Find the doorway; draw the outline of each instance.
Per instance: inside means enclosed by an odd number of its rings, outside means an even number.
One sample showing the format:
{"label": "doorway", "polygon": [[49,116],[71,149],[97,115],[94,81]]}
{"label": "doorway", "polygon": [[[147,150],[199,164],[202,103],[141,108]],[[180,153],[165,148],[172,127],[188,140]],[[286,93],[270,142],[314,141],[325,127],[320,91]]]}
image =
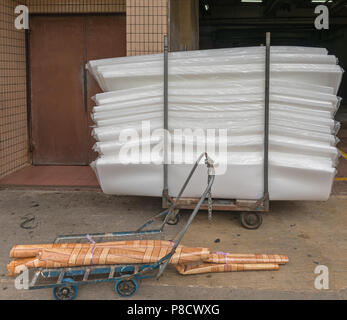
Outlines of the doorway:
{"label": "doorway", "polygon": [[113,15],[33,16],[30,21],[30,66],[32,159],[34,165],[48,165],[79,166],[88,165],[96,156],[91,147],[95,142],[91,136],[91,132],[93,123],[90,116],[93,106],[92,95],[102,92],[93,78],[85,69],[86,64],[89,60],[126,56],[126,20],[125,15]]}

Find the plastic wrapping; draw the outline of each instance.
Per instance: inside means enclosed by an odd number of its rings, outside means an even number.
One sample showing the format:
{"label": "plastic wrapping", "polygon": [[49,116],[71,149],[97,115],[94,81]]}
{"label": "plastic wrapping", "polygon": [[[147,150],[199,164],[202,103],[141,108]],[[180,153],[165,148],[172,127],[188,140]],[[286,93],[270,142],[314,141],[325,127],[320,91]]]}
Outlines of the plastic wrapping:
{"label": "plastic wrapping", "polygon": [[[227,65],[261,63],[265,64],[265,57],[263,53],[261,54],[247,54],[234,56],[224,55],[209,57],[188,58],[184,59],[174,58],[170,60],[170,64],[177,66],[189,66],[214,65]],[[276,53],[271,55],[271,63],[298,63],[321,64],[331,64],[336,65],[337,60],[335,56],[325,55],[301,54],[292,54]],[[98,66],[95,71],[100,74],[106,71],[135,69],[139,68],[153,68],[162,67],[162,60],[157,60],[155,61],[143,61],[135,63],[127,63],[112,65]]]}
{"label": "plastic wrapping", "polygon": [[[311,142],[314,144],[334,147],[338,142],[340,140],[333,135],[316,133],[314,135],[309,131],[277,126],[271,126],[269,131],[271,138],[277,136],[287,141],[304,142]],[[119,152],[121,147],[125,145],[125,142],[120,142],[118,138],[113,141],[103,141],[96,142],[93,148],[97,152],[102,155],[111,155]],[[254,141],[258,141],[264,136],[260,129],[259,132],[254,131],[254,134],[236,135],[232,135],[227,137],[229,143],[233,142],[234,139],[239,144],[254,146]],[[147,139],[143,138],[134,139],[132,142],[126,142],[129,147],[133,146],[137,147],[140,145],[151,145],[162,141],[162,136],[153,136]]]}
{"label": "plastic wrapping", "polygon": [[[169,130],[190,128],[195,129],[222,129],[227,130],[228,135],[238,134],[240,133],[244,134],[263,131],[263,119],[249,119],[246,126],[243,122],[236,122],[232,120],[225,119],[221,120],[200,119],[199,121],[186,119],[169,119]],[[270,120],[270,126],[273,125],[310,131],[314,134],[316,133],[331,134],[337,134],[339,127],[339,123],[334,121],[334,125],[328,125],[313,123],[299,119],[290,119],[284,120],[280,117],[272,116]],[[143,125],[143,120],[135,120],[123,123],[119,122],[115,125],[110,125],[102,127],[95,127],[92,132],[93,136],[99,141],[108,141],[118,139],[119,133],[126,129],[140,131]],[[163,116],[153,117],[148,116],[147,120],[152,130],[163,128]]]}
{"label": "plastic wrapping", "polygon": [[[183,78],[193,81],[205,79],[238,80],[248,79],[257,77],[264,78],[264,64],[260,63],[253,64],[224,65],[192,66],[186,66],[182,67],[173,65],[169,66],[169,81],[179,81]],[[280,64],[272,63],[270,69],[270,77],[274,79],[289,80],[301,79],[300,81],[308,82],[319,85],[329,86],[334,88],[335,95],[341,82],[343,70],[338,65],[320,64]],[[140,68],[124,70],[118,69],[102,72],[100,75],[104,80],[107,91],[129,88],[147,85],[154,85],[162,82],[163,74],[163,67],[155,68]]]}
{"label": "plastic wrapping", "polygon": [[[265,47],[250,47],[169,53],[169,71],[168,122],[172,152],[168,154],[175,159],[184,156],[185,162],[169,164],[169,195],[175,197],[198,155],[196,150],[207,151],[214,160],[216,167],[223,169],[216,179],[212,190],[213,198],[260,199],[263,195],[264,101],[264,71]],[[297,47],[271,47],[270,83],[269,166],[269,200],[327,200],[330,194],[339,156],[336,146],[338,140],[335,136],[341,125],[333,119],[341,101],[336,95],[344,71],[337,64],[336,57],[327,55],[326,49]],[[163,142],[161,129],[164,125],[163,114],[163,54],[90,61],[87,66],[105,92],[94,97],[96,105],[91,116],[95,124],[92,133],[97,141],[93,148],[101,155],[92,165],[104,192],[110,194],[154,196],[161,197],[163,188],[162,150]],[[193,177],[183,196],[199,198],[206,184],[205,169],[199,165],[197,176]],[[223,145],[224,150],[215,150],[214,140],[204,140],[209,129],[224,131],[225,136],[217,142]],[[199,130],[201,136],[190,138],[175,136],[176,130]],[[124,141],[125,132],[135,132],[135,139]],[[151,135],[143,138],[144,130]]]}
{"label": "plastic wrapping", "polygon": [[[226,112],[216,113],[187,111],[171,111],[169,114],[170,119],[175,120],[198,121],[208,119],[210,125],[214,125],[214,120],[219,122],[222,120],[226,124],[225,128],[235,125],[240,125],[250,123],[257,121],[261,121],[263,113],[262,111],[234,112],[230,113]],[[281,119],[285,118],[289,120],[304,122],[324,126],[328,128],[334,133],[336,123],[334,120],[327,118],[310,116],[304,113],[294,113],[283,111],[271,110],[270,115],[271,120]],[[139,114],[115,117],[111,117],[107,119],[95,120],[95,123],[98,128],[137,121],[144,121],[153,119],[163,117],[163,111],[156,111],[154,112],[141,113]]]}
{"label": "plastic wrapping", "polygon": [[[333,166],[333,161],[327,158],[315,157],[308,155],[295,155],[270,151],[269,160],[269,191],[271,200],[327,200],[330,194],[332,184],[336,171]],[[103,156],[96,160],[92,165],[96,170],[103,191],[108,194],[153,196],[161,197],[163,188],[163,174],[160,159],[155,159],[148,157],[150,164],[138,163],[138,158],[134,156],[134,163],[123,164],[116,156]],[[228,155],[227,163],[224,164],[227,168],[225,173],[217,176],[212,191],[213,197],[218,198],[247,199],[261,199],[263,192],[263,152],[235,152]],[[191,158],[191,163],[183,164],[172,164],[168,166],[169,172],[169,196],[175,196],[179,192],[182,182],[189,173],[195,157]],[[205,168],[201,164],[197,169],[197,174],[192,179],[190,184],[187,188],[184,195],[188,197],[199,197],[203,191],[206,183]],[[212,153],[211,157],[215,159],[218,166],[223,165],[223,157]]]}
{"label": "plastic wrapping", "polygon": [[[96,67],[117,65],[131,63],[157,61],[163,61],[163,54],[152,54],[154,55],[134,56],[118,58],[113,58],[90,61],[86,66],[86,67],[95,77],[103,91],[109,91],[105,85],[102,78],[96,69]],[[184,59],[213,56],[228,55],[226,56],[237,55],[235,56],[250,54],[265,54],[265,47],[249,47],[239,48],[223,49],[201,50],[181,52],[169,52],[169,59],[177,58]],[[280,53],[289,54],[304,54],[327,55],[327,50],[323,48],[305,47],[272,46],[270,51],[274,54]]]}
{"label": "plastic wrapping", "polygon": [[[316,156],[330,158],[334,167],[339,157],[339,151],[333,146],[320,142],[309,140],[299,139],[281,136],[274,136],[273,134],[269,140],[270,152],[277,151],[285,153],[291,153],[307,155],[314,157]],[[229,152],[248,152],[261,151],[263,147],[263,135],[250,135],[235,138],[231,137],[228,137],[228,141],[225,145],[225,149]],[[99,142],[94,146],[94,150],[103,155],[112,155],[120,152],[125,143],[115,142]],[[183,138],[182,140],[185,146],[192,145],[192,148],[201,148],[198,150],[212,150],[214,145],[203,139],[201,139],[199,144],[199,138],[192,140]],[[144,140],[140,139],[126,144],[127,149],[138,148],[145,146],[152,146],[156,144],[163,143],[163,140],[156,139],[150,140]],[[179,148],[171,140],[172,146],[171,144],[172,149]]]}
{"label": "plastic wrapping", "polygon": [[[253,90],[264,90],[264,79],[257,79],[237,81],[228,80],[222,81],[215,79],[212,87],[208,80],[198,80],[193,82],[182,79],[178,82],[169,82],[169,86],[170,94],[174,89],[179,90],[179,95],[183,92],[190,94],[191,90],[201,90],[198,92],[193,93],[196,94],[209,95],[221,92],[221,94],[230,93],[243,93],[253,92]],[[156,85],[144,86],[133,88],[120,90],[98,94],[93,98],[97,105],[113,102],[131,101],[153,96],[153,89],[156,96],[163,93],[163,87],[161,83]],[[307,92],[308,95],[317,94],[313,96],[319,99],[326,100],[326,98],[335,100],[336,98],[333,92],[333,88],[325,86],[320,86],[298,81],[293,81],[277,80],[275,81],[270,81],[270,88],[271,92],[277,88],[288,91],[299,90],[299,92]],[[298,95],[298,91],[295,92],[296,96]]]}

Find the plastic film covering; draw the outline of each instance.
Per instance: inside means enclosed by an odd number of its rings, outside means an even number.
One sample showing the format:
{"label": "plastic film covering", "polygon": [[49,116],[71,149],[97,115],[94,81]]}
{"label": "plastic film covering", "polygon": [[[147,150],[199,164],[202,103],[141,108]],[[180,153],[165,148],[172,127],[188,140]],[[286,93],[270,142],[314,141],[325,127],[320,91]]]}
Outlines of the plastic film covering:
{"label": "plastic film covering", "polygon": [[[265,47],[247,47],[245,48],[219,49],[190,51],[182,52],[175,52],[169,53],[169,59],[173,58],[186,60],[191,58],[208,57],[219,56],[223,55],[228,56],[234,55],[259,54],[265,54]],[[163,54],[153,54],[155,55],[137,56],[96,60],[88,62],[87,68],[94,76],[103,90],[107,92],[107,90],[101,76],[96,69],[97,67],[106,66],[110,66],[122,64],[155,61],[163,61]],[[327,55],[327,50],[323,48],[292,47],[278,46],[271,48],[272,53],[297,54],[304,54]]]}
{"label": "plastic film covering", "polygon": [[[264,78],[264,63],[255,63],[253,64],[217,65],[209,65],[202,68],[201,66],[179,66],[171,65],[169,68],[169,81],[179,81],[183,78],[191,81],[208,79],[212,80],[214,79],[227,80],[236,79],[241,80],[254,77]],[[297,79],[319,85],[328,86],[332,87],[335,94],[341,82],[343,71],[339,65],[321,64],[286,64],[272,63],[270,67],[270,77],[274,79],[289,80],[295,81]],[[162,83],[163,67],[155,68],[140,68],[123,70],[119,69],[107,71],[101,73],[104,82],[108,91],[116,90],[147,85],[153,85]]]}
{"label": "plastic film covering", "polygon": [[[169,53],[169,93],[168,100],[170,143],[169,156],[174,163],[169,165],[169,196],[176,196],[199,152],[207,151],[221,170],[216,178],[212,191],[214,198],[261,199],[263,194],[264,103],[265,86],[264,75],[265,47],[239,48],[207,50]],[[331,191],[339,156],[336,135],[341,125],[333,119],[342,99],[336,96],[343,73],[335,56],[329,56],[325,48],[291,47],[272,47],[271,49],[270,81],[269,168],[269,195],[271,200],[328,200]],[[87,66],[105,92],[92,97],[96,104],[91,116],[95,124],[92,133],[97,141],[94,148],[101,156],[91,164],[105,193],[125,195],[161,196],[163,188],[162,153],[163,143],[163,54],[119,58],[90,61]],[[198,173],[186,190],[184,196],[199,197],[206,183],[204,166],[199,164]],[[215,129],[219,134],[212,138],[207,134]],[[131,140],[125,132],[136,132]]]}

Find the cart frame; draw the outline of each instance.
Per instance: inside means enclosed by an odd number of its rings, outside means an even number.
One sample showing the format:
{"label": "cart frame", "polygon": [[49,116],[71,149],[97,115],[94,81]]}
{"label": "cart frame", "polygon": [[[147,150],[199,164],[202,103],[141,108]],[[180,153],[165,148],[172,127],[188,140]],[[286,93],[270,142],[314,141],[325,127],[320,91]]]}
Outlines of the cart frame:
{"label": "cart frame", "polygon": [[[35,269],[33,277],[29,281],[28,289],[33,290],[38,289],[53,288],[53,295],[56,300],[71,300],[75,298],[77,293],[77,286],[81,285],[108,282],[115,282],[115,291],[122,297],[129,297],[136,293],[138,286],[137,280],[149,278],[159,278],[163,273],[176,249],[181,241],[211,189],[215,178],[215,173],[212,160],[208,157],[207,153],[202,153],[194,164],[175,201],[171,204],[169,208],[154,216],[139,228],[134,231],[104,233],[61,235],[56,238],[54,243],[59,243],[62,241],[76,241],[96,239],[102,240],[106,238],[122,238],[127,236],[134,237],[161,234],[164,230],[164,226],[170,221],[170,217],[175,214],[176,207],[186,187],[203,157],[205,157],[205,162],[208,172],[208,183],[204,191],[186,223],[183,228],[172,241],[172,248],[169,253],[154,263],[140,264],[114,265],[94,265],[79,267],[53,268],[41,268]],[[156,220],[164,217],[164,220],[159,228],[146,230],[146,228]],[[49,283],[38,283],[43,279],[52,281]],[[73,277],[82,277],[79,281]],[[96,279],[89,279],[93,275]]]}

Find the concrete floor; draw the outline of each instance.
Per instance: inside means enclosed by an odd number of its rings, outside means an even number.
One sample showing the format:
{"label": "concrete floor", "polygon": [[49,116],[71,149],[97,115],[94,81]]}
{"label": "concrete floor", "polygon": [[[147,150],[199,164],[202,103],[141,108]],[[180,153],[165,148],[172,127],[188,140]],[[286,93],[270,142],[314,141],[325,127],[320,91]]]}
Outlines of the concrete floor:
{"label": "concrete floor", "polygon": [[[266,214],[261,228],[255,231],[243,229],[239,223],[237,214],[215,212],[212,223],[208,223],[206,211],[200,212],[183,240],[183,244],[191,246],[205,246],[213,250],[240,253],[279,253],[288,255],[290,260],[288,264],[280,267],[279,271],[246,272],[187,276],[180,275],[170,266],[160,280],[143,280],[134,298],[141,299],[347,299],[347,194],[333,195],[328,202],[271,202],[271,212]],[[156,198],[108,196],[96,191],[49,191],[17,190],[5,189],[0,191],[0,299],[52,299],[50,289],[31,291],[15,290],[12,278],[7,277],[6,265],[9,261],[8,255],[11,247],[17,243],[44,243],[53,241],[57,235],[62,234],[129,230],[137,227],[148,218],[161,209],[161,200]],[[81,287],[77,299],[118,299],[110,283]],[[329,269],[329,290],[317,290],[314,286],[315,277],[314,270],[317,265],[326,265]],[[171,238],[187,219],[188,214],[183,214],[183,218],[178,226],[166,226],[167,238]],[[29,217],[36,217],[31,223],[32,229],[24,229],[19,225]]]}

